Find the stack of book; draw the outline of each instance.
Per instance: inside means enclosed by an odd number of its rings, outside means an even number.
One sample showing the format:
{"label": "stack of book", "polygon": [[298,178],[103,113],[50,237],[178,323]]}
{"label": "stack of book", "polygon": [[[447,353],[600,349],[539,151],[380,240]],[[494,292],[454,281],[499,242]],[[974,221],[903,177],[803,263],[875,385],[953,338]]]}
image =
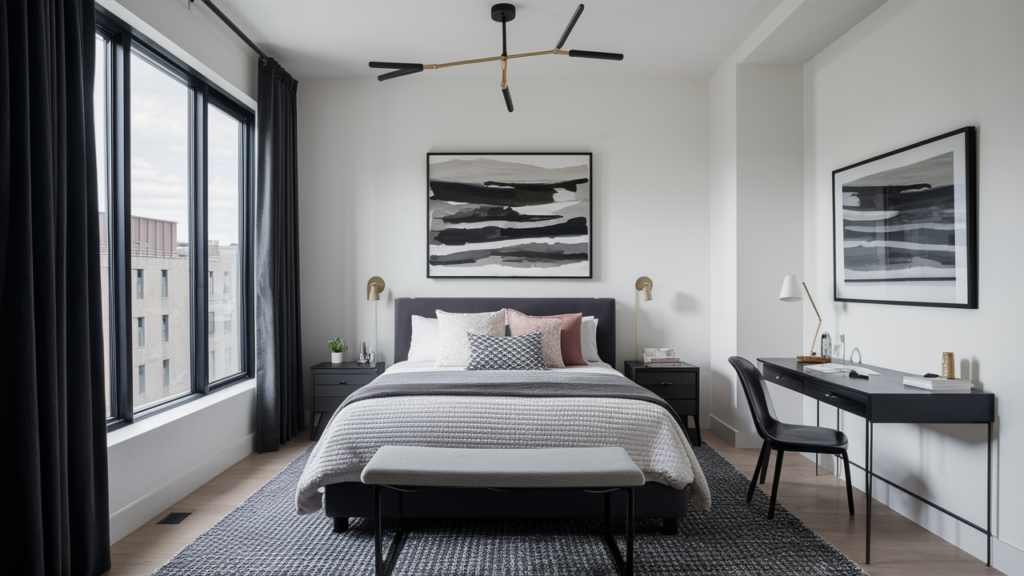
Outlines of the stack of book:
{"label": "stack of book", "polygon": [[653,349],[651,348],[644,348],[644,367],[682,367],[682,363],[681,359],[675,355],[674,349],[662,348]]}
{"label": "stack of book", "polygon": [[969,393],[973,386],[970,381],[959,379],[950,379],[939,377],[904,376],[903,381],[904,385],[911,386],[928,390],[935,392],[962,393]]}

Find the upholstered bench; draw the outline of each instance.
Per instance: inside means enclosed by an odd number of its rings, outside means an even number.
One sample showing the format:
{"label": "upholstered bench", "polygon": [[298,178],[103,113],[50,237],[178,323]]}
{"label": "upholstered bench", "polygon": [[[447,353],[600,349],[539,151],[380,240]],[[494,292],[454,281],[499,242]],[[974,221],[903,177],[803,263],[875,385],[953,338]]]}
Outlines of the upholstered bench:
{"label": "upholstered bench", "polygon": [[[633,525],[634,503],[633,487],[644,485],[644,475],[622,447],[527,449],[465,449],[398,446],[384,446],[378,450],[364,469],[361,476],[362,483],[374,486],[375,568],[377,576],[389,576],[401,551],[406,532],[402,528],[402,492],[422,487],[484,488],[510,490],[527,489],[580,489],[604,493],[605,526],[604,537],[619,571],[627,575],[633,573]],[[626,552],[624,561],[610,529],[611,492],[623,488],[627,493],[627,524]],[[382,554],[382,531],[381,492],[384,487],[397,490],[396,530],[389,558],[385,560]]]}

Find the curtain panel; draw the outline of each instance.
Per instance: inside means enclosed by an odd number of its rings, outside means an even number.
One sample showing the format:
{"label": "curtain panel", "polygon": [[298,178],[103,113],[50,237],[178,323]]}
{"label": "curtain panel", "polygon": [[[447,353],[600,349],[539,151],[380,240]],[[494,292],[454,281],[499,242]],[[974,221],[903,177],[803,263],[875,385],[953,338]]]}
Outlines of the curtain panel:
{"label": "curtain panel", "polygon": [[1,477],[5,499],[4,524],[9,527],[1,547],[5,573],[24,575],[98,575],[110,568],[104,353],[102,340],[101,281],[96,161],[93,118],[94,4],[92,0],[5,0],[0,3],[0,367],[4,412],[2,423],[8,461]]}
{"label": "curtain panel", "polygon": [[255,257],[256,282],[257,452],[275,451],[305,427],[301,360],[297,172],[297,148],[296,81],[272,58],[259,65],[257,128],[257,191]]}

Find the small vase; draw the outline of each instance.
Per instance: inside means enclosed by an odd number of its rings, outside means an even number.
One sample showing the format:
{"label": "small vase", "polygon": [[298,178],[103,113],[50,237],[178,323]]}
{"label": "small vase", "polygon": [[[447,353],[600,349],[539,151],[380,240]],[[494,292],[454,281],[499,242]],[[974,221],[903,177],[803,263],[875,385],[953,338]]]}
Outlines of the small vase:
{"label": "small vase", "polygon": [[336,364],[338,364],[342,363],[342,355],[344,355],[340,352],[334,353],[336,352],[332,352],[331,355],[331,363]]}

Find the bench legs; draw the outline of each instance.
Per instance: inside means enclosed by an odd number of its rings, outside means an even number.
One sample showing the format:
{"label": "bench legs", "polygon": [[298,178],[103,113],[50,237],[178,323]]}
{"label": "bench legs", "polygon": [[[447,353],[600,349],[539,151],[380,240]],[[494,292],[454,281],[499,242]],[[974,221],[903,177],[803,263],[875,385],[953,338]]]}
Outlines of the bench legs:
{"label": "bench legs", "polygon": [[[388,559],[383,557],[383,537],[381,501],[382,486],[374,484],[375,576],[390,576],[404,544],[406,534],[402,525],[402,491],[396,491],[397,504],[396,509],[396,524],[395,533]],[[634,520],[634,488],[623,488],[627,492],[626,545],[626,556],[624,561],[620,550],[611,532],[611,492],[605,492],[604,499],[605,524],[604,529],[604,537],[619,573],[625,576],[633,576]]]}
{"label": "bench legs", "polygon": [[396,491],[397,504],[396,509],[396,525],[394,537],[388,559],[383,558],[382,543],[383,539],[381,501],[381,485],[374,485],[375,562],[375,576],[386,576],[390,575],[404,544],[405,534],[402,524],[402,491]]}
{"label": "bench legs", "polygon": [[634,529],[634,491],[632,487],[623,488],[627,493],[627,519],[626,558],[623,560],[620,550],[611,533],[611,492],[605,492],[605,520],[604,537],[619,573],[628,576],[633,576],[633,551]]}

